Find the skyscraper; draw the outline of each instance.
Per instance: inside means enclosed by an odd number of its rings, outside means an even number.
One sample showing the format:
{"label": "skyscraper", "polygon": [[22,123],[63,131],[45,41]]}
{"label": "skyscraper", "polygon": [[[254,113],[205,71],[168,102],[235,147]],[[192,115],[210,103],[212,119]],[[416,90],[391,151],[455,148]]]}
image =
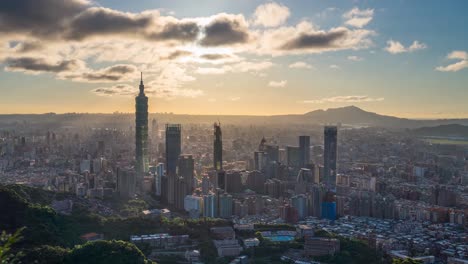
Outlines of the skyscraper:
{"label": "skyscraper", "polygon": [[337,152],[337,126],[326,126],[324,129],[324,181],[327,189],[331,190],[335,190],[336,180],[336,174]]}
{"label": "skyscraper", "polygon": [[300,168],[306,168],[310,161],[310,137],[308,136],[299,136],[299,164]]}
{"label": "skyscraper", "polygon": [[175,192],[177,177],[176,172],[178,159],[180,155],[181,151],[181,124],[166,124],[166,161],[167,193],[166,191],[168,204],[174,204],[175,200]]}
{"label": "skyscraper", "polygon": [[187,195],[192,193],[193,189],[194,173],[194,161],[192,155],[181,155],[179,156],[178,165],[178,175],[184,179],[187,185]]}
{"label": "skyscraper", "polygon": [[213,166],[215,170],[222,170],[222,151],[223,153],[222,144],[222,134],[221,130],[220,123],[214,123],[214,143]]}
{"label": "skyscraper", "polygon": [[166,124],[166,173],[169,177],[172,174],[176,175],[177,162],[181,153],[181,124]]}
{"label": "skyscraper", "polygon": [[136,171],[139,185],[142,181],[144,175],[148,170],[149,161],[147,152],[149,147],[147,146],[148,140],[148,98],[144,92],[144,86],[141,73],[141,79],[139,87],[139,93],[135,100],[136,111],[135,114],[135,143]]}

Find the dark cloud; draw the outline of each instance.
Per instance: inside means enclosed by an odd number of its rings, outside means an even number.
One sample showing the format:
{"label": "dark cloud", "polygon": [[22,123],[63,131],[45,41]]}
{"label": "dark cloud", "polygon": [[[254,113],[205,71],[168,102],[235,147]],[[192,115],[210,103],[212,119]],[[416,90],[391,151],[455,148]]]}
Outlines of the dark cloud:
{"label": "dark cloud", "polygon": [[194,22],[180,22],[176,23],[174,22],[170,22],[165,25],[161,31],[145,35],[147,39],[154,40],[171,40],[188,41],[192,41],[196,39],[199,33],[200,29],[198,25]]}
{"label": "dark cloud", "polygon": [[176,51],[171,53],[167,56],[162,58],[168,60],[172,60],[176,59],[180,57],[188,56],[192,54],[192,52],[182,50],[178,50]]}
{"label": "dark cloud", "polygon": [[133,95],[137,92],[137,88],[127,85],[114,85],[116,86],[108,87],[101,87],[91,90],[91,92],[93,92],[99,95],[104,96],[122,95],[126,96],[127,95]]}
{"label": "dark cloud", "polygon": [[25,53],[33,51],[41,50],[44,47],[41,42],[35,41],[31,42],[26,42],[18,43],[14,48],[15,52],[20,53]]}
{"label": "dark cloud", "polygon": [[225,16],[220,16],[214,20],[207,25],[204,30],[205,35],[199,43],[203,46],[219,46],[224,45],[241,43],[245,43],[249,41],[249,33],[247,27],[242,20],[237,17]]}
{"label": "dark cloud", "polygon": [[78,60],[65,60],[58,63],[52,63],[40,58],[24,57],[19,58],[6,58],[5,62],[7,70],[16,71],[20,71],[43,72],[52,72],[56,73],[70,71],[79,68],[80,64]]}
{"label": "dark cloud", "polygon": [[81,40],[87,37],[97,35],[120,34],[136,34],[151,24],[152,17],[148,15],[132,15],[105,8],[92,7],[94,8],[89,8],[81,13],[72,20],[69,26],[68,32],[66,34],[66,38],[76,40]]}
{"label": "dark cloud", "polygon": [[336,31],[330,32],[303,33],[300,34],[296,37],[287,41],[285,44],[280,45],[280,49],[285,50],[305,49],[314,48],[331,48],[335,47],[336,42],[340,40],[345,39],[347,35],[347,30],[341,29]]}
{"label": "dark cloud", "polygon": [[118,81],[126,79],[130,75],[137,71],[136,67],[132,65],[122,64],[118,64],[120,65],[115,65],[107,68],[95,71],[94,72],[90,71],[78,74],[74,73],[67,74],[63,76],[66,79],[70,79],[78,81],[93,82],[101,82]]}
{"label": "dark cloud", "polygon": [[208,60],[218,60],[228,58],[232,57],[231,56],[226,54],[204,54],[200,56],[202,58]]}
{"label": "dark cloud", "polygon": [[44,39],[83,40],[90,37],[112,35],[119,36],[123,35],[158,41],[176,40],[182,42],[195,40],[199,33],[200,29],[196,22],[190,21],[182,21],[172,18],[159,21],[157,13],[144,12],[136,14],[123,12],[101,7],[92,7],[86,0],[3,0],[0,4],[0,33],[25,33],[37,38]]}
{"label": "dark cloud", "polygon": [[83,0],[3,0],[0,4],[0,32],[7,33],[28,33],[38,37],[49,37],[54,36],[63,30],[64,24],[67,19],[74,16],[89,7],[88,2]]}

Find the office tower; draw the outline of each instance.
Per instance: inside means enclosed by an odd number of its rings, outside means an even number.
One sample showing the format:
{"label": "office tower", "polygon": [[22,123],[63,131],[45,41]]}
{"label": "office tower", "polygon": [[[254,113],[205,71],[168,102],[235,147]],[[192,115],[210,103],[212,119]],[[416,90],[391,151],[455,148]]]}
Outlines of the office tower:
{"label": "office tower", "polygon": [[176,173],[177,162],[181,153],[181,124],[166,124],[166,173],[168,176],[177,174]]}
{"label": "office tower", "polygon": [[241,178],[241,173],[238,171],[230,171],[226,173],[225,177],[226,183],[225,182],[226,192],[231,193],[241,193],[243,188]]}
{"label": "office tower", "polygon": [[324,179],[326,187],[330,190],[334,190],[336,183],[336,174],[337,152],[337,126],[326,126],[324,129]]}
{"label": "office tower", "polygon": [[230,195],[225,193],[220,195],[219,194],[218,200],[219,198],[219,217],[222,218],[229,218],[232,216],[233,210],[233,200],[232,195]]}
{"label": "office tower", "polygon": [[184,207],[184,200],[187,194],[188,195],[189,194],[188,189],[188,184],[186,180],[182,177],[178,176],[176,179],[174,191],[174,205],[179,209],[183,209]]}
{"label": "office tower", "polygon": [[267,164],[267,155],[265,152],[261,151],[255,151],[254,154],[254,170],[261,171],[265,170],[265,168]]}
{"label": "office tower", "polygon": [[298,215],[298,219],[301,220],[305,219],[308,215],[308,205],[307,196],[303,194],[298,194],[300,195],[296,195],[291,198],[291,204],[297,211]]}
{"label": "office tower", "polygon": [[203,204],[204,206],[203,211],[203,215],[204,217],[208,217],[215,218],[217,215],[217,211],[216,213],[217,207],[216,198],[214,194],[203,195]]}
{"label": "office tower", "polygon": [[264,189],[265,178],[264,174],[258,171],[252,171],[248,173],[246,184],[246,187],[258,193],[263,193]]}
{"label": "office tower", "polygon": [[161,196],[162,194],[162,178],[164,175],[164,163],[159,163],[155,168],[154,174],[155,180],[155,195],[157,196]]}
{"label": "office tower", "polygon": [[308,136],[299,136],[299,164],[300,168],[306,168],[310,162],[310,137]]}
{"label": "office tower", "polygon": [[309,195],[309,214],[315,217],[321,217],[322,213],[322,208],[323,200],[325,192],[323,186],[317,185],[313,185],[309,190],[310,194]]}
{"label": "office tower", "polygon": [[181,155],[179,156],[178,165],[178,176],[182,177],[185,181],[187,185],[187,194],[191,194],[194,188],[193,189],[194,173],[194,161],[192,155]]}
{"label": "office tower", "polygon": [[166,124],[166,166],[167,188],[167,202],[170,204],[174,204],[175,200],[175,189],[177,178],[176,172],[177,164],[181,151],[181,124]]}
{"label": "office tower", "polygon": [[298,168],[299,166],[299,148],[294,146],[288,146],[286,147],[287,157],[287,164],[289,167]]}
{"label": "office tower", "polygon": [[216,172],[216,188],[223,189],[221,190],[226,190],[226,172],[223,170]]}
{"label": "office tower", "polygon": [[125,198],[131,198],[134,196],[136,187],[136,176],[134,171],[126,169],[118,168],[117,169],[117,191],[120,197]]}
{"label": "office tower", "polygon": [[310,169],[305,168],[301,168],[296,179],[295,188],[296,195],[297,194],[301,194],[306,193],[308,185],[312,184],[313,183],[313,179],[312,174]]}
{"label": "office tower", "polygon": [[214,123],[214,145],[213,162],[213,166],[215,170],[222,170],[222,162],[223,164],[222,157],[223,152],[222,143],[222,134],[221,130],[220,123]]}
{"label": "office tower", "polygon": [[202,178],[202,194],[206,195],[207,194],[208,194],[210,186],[210,181],[208,175],[203,175]]}
{"label": "office tower", "polygon": [[265,145],[264,147],[264,151],[266,154],[269,163],[270,162],[279,162],[279,146],[273,145]]}
{"label": "office tower", "polygon": [[143,179],[143,177],[148,170],[149,161],[147,151],[148,153],[148,145],[147,147],[148,139],[148,98],[144,92],[144,86],[141,74],[141,79],[139,87],[139,93],[135,100],[135,105],[136,109],[135,116],[135,146],[136,168],[137,177],[140,184]]}
{"label": "office tower", "polygon": [[323,199],[322,206],[322,212],[321,217],[327,219],[332,220],[336,220],[336,198],[335,193],[331,191],[327,191]]}

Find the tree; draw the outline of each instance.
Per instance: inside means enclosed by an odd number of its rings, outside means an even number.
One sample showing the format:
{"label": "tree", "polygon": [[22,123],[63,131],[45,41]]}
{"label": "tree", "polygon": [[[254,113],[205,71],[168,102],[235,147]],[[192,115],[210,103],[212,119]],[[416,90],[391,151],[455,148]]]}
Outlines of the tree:
{"label": "tree", "polygon": [[12,253],[12,246],[20,240],[22,239],[21,234],[24,228],[22,228],[17,230],[14,234],[8,234],[4,231],[1,233],[0,238],[0,263],[3,264],[7,264],[18,263],[18,258],[21,256],[21,252],[17,253],[16,254]]}

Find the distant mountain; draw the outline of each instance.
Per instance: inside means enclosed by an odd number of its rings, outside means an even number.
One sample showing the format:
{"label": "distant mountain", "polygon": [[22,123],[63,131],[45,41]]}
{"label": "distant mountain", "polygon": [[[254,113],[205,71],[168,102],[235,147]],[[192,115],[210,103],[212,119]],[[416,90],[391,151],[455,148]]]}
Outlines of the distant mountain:
{"label": "distant mountain", "polygon": [[[263,116],[231,115],[195,115],[164,113],[151,113],[148,119],[157,119],[160,124],[169,123],[178,123],[185,124],[189,123],[210,124],[218,120],[225,124],[250,125],[290,125],[299,124],[314,125],[335,124],[340,123],[344,125],[396,128],[404,128],[413,129],[423,127],[427,127],[456,124],[461,125],[468,125],[468,119],[448,119],[420,120],[401,118],[369,112],[355,106],[347,106],[339,108],[332,108],[324,110],[317,110],[302,114]],[[0,115],[0,127],[5,128],[16,126],[26,126],[37,125],[50,128],[59,127],[124,127],[129,128],[134,122],[134,113],[96,114],[74,113],[60,114],[48,113],[46,114],[28,114]]]}
{"label": "distant mountain", "polygon": [[370,126],[397,127],[409,127],[413,126],[416,120],[412,120],[377,114],[372,112],[368,112],[361,109],[355,106],[346,106],[348,107],[337,108],[333,108],[325,110],[318,110],[306,113],[304,116],[318,123],[337,123]]}
{"label": "distant mountain", "polygon": [[441,125],[433,127],[423,127],[415,129],[411,131],[412,133],[420,136],[433,137],[449,137],[468,138],[468,126],[461,125],[457,124],[451,124],[447,125]]}

